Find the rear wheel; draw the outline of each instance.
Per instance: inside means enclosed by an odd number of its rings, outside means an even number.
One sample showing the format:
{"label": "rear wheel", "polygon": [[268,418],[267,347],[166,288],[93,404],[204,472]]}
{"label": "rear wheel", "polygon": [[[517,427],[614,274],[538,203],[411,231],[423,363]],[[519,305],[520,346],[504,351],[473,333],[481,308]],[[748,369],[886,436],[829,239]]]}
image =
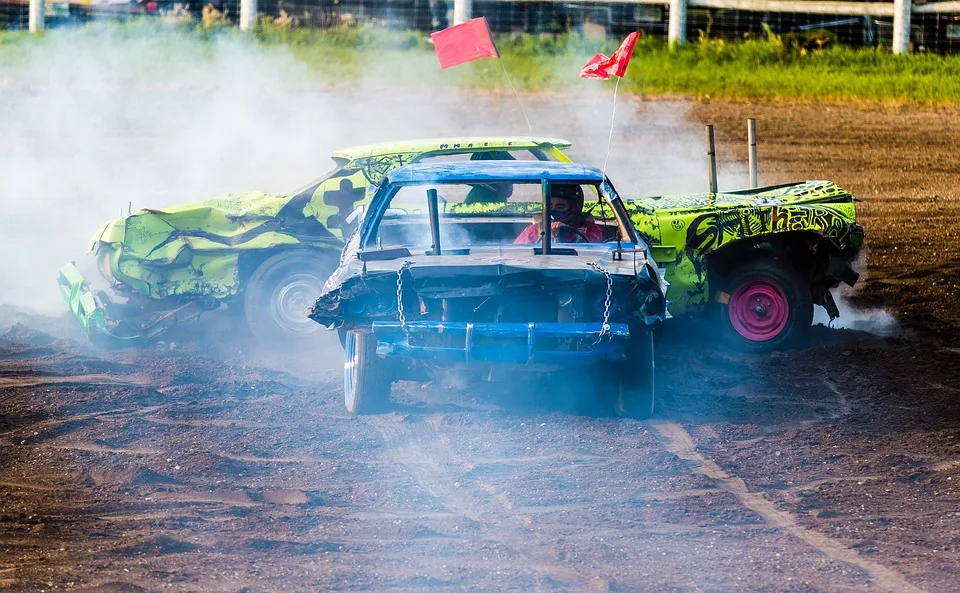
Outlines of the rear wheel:
{"label": "rear wheel", "polygon": [[244,300],[244,313],[247,325],[256,339],[271,346],[298,346],[310,341],[322,327],[308,318],[306,311],[320,295],[325,282],[335,268],[335,260],[316,252],[299,250],[282,252],[270,257],[260,264],[247,283]]}
{"label": "rear wheel", "polygon": [[721,322],[728,342],[742,349],[759,351],[777,348],[796,342],[806,335],[812,325],[813,313],[813,302],[809,288],[795,270],[775,259],[764,259],[748,262],[734,271],[725,281],[726,295],[720,305]]}
{"label": "rear wheel", "polygon": [[354,330],[345,333],[344,348],[344,400],[346,408],[351,414],[370,414],[385,411],[389,404],[392,376],[388,363],[377,356],[376,349],[377,342],[373,333]]}

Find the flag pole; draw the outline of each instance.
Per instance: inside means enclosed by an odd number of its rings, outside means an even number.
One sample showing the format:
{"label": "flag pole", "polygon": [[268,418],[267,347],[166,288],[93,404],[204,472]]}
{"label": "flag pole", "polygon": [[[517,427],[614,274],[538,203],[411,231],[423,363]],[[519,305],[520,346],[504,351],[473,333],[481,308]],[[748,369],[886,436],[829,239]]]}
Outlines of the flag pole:
{"label": "flag pole", "polygon": [[604,176],[612,147],[612,139],[615,126],[616,109],[619,84],[621,80],[625,75],[634,48],[641,33],[633,32],[627,36],[616,51],[609,57],[599,52],[581,68],[580,78],[608,80],[610,76],[618,77],[614,90],[610,129],[608,136],[608,143],[602,169]]}
{"label": "flag pole", "polygon": [[610,128],[608,138],[608,143],[605,157],[602,170],[604,176],[612,145],[612,138],[614,130],[615,119],[618,89],[621,78],[618,76],[616,81],[613,99],[613,105]]}
{"label": "flag pole", "polygon": [[522,102],[521,98],[508,73],[502,56],[497,58],[501,64],[502,70],[507,81],[514,94],[529,130],[530,134],[533,135],[533,129]]}

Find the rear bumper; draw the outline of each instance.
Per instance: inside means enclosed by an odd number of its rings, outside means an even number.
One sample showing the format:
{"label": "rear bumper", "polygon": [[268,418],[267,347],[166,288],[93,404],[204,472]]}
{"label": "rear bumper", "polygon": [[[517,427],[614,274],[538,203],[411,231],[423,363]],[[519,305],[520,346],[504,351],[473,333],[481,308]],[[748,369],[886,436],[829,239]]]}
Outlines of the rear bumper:
{"label": "rear bumper", "polygon": [[535,364],[584,364],[625,359],[630,339],[630,330],[626,324],[611,324],[608,333],[600,340],[601,323],[476,323],[454,322],[408,322],[405,329],[399,322],[374,322],[372,330],[378,341],[377,352],[383,356],[450,364],[499,363],[526,365]]}

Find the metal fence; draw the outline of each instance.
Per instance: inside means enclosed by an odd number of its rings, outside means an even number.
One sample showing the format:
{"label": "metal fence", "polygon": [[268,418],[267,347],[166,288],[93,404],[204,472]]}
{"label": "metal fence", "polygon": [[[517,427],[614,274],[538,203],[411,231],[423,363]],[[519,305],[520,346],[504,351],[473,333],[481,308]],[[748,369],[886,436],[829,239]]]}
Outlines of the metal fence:
{"label": "metal fence", "polygon": [[28,25],[29,12],[27,0],[20,1],[18,0],[0,0],[0,27],[11,28],[26,28]]}
{"label": "metal fence", "polygon": [[[647,35],[667,36],[671,8],[683,10],[685,19],[679,25],[685,38],[692,41],[703,35],[730,40],[763,37],[772,34],[788,36],[813,48],[836,42],[853,46],[896,47],[894,14],[898,7],[893,0],[878,2],[804,0],[634,0],[562,2],[535,0],[411,0],[257,0],[257,14],[278,18],[283,15],[297,26],[330,27],[347,24],[366,24],[395,29],[437,30],[453,23],[455,6],[466,4],[471,16],[485,16],[494,31],[545,34],[575,31],[588,35],[618,37],[639,29]],[[44,14],[47,26],[83,22],[100,18],[124,18],[135,14],[156,15],[182,7],[197,15],[207,3],[236,20],[241,13],[240,0],[76,0],[65,2],[46,0]],[[908,4],[910,50],[917,51],[953,52],[960,49],[960,1]],[[9,27],[28,27],[28,0],[0,0],[0,22]]]}

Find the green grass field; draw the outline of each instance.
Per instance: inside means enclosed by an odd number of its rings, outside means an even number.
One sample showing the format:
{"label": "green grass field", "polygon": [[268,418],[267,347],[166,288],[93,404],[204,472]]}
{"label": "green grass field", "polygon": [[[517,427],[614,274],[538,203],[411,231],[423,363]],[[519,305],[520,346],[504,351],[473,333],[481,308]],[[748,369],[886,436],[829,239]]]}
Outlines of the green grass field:
{"label": "green grass field", "polygon": [[[774,37],[733,42],[701,37],[680,48],[669,49],[663,40],[650,37],[641,38],[620,92],[662,95],[743,99],[868,101],[960,104],[960,57],[925,54],[895,56],[886,50],[845,48],[818,37],[800,39]],[[489,89],[509,89],[503,66],[517,88],[528,90],[573,90],[613,83],[578,79],[579,68],[595,51],[612,52],[620,40],[584,38],[575,34],[498,36],[497,42],[504,61],[486,59],[441,72],[426,33],[386,31],[360,27],[329,30],[289,28],[262,20],[254,38],[244,37],[227,23],[207,18],[204,22],[165,24],[155,21],[142,21],[116,25],[96,25],[95,33],[119,43],[142,43],[146,37],[166,53],[203,58],[204,48],[226,43],[257,45],[267,51],[289,51],[320,80],[337,84],[352,84],[362,79],[393,84],[452,85]],[[17,32],[0,32],[0,64],[8,72],[16,70],[16,64],[34,46],[41,46],[63,36],[86,34],[82,31],[50,31],[39,37]],[[144,77],[174,75],[169,66],[145,66]]]}

